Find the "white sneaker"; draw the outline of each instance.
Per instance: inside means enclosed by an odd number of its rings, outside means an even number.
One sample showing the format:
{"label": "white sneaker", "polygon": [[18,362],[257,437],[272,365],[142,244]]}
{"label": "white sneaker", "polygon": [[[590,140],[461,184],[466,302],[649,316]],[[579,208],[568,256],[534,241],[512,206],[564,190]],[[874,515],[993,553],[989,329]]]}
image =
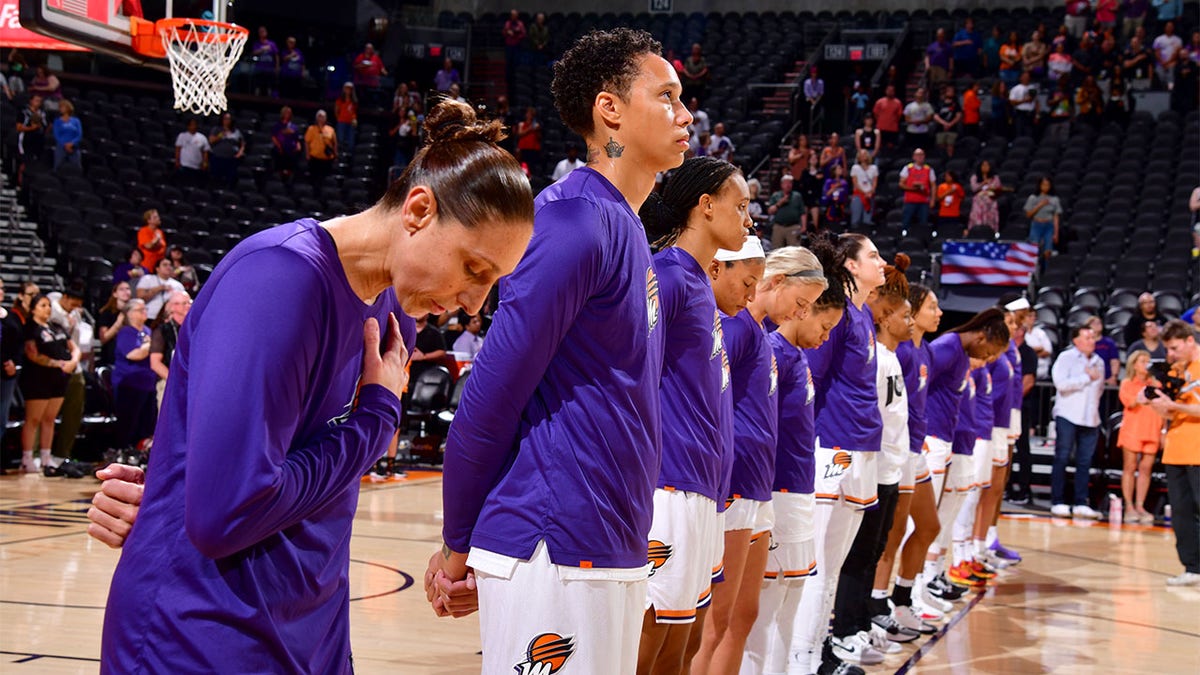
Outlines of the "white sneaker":
{"label": "white sneaker", "polygon": [[935,633],[937,629],[921,617],[917,615],[915,608],[906,606],[894,607],[892,615],[898,624],[904,627],[922,634],[926,635]]}
{"label": "white sneaker", "polygon": [[988,566],[996,570],[1005,570],[1012,566],[1012,563],[997,556],[990,551],[987,551],[976,558],[978,560]]}
{"label": "white sneaker", "polygon": [[1166,584],[1173,587],[1190,586],[1200,585],[1200,573],[1186,572],[1166,580]]}
{"label": "white sneaker", "polygon": [[1073,506],[1070,514],[1073,518],[1086,519],[1098,519],[1101,515],[1087,505]]}
{"label": "white sneaker", "polygon": [[21,468],[21,472],[27,474],[40,474],[41,472],[40,460],[36,458],[28,461],[22,461]]}
{"label": "white sneaker", "polygon": [[881,663],[884,659],[884,655],[871,646],[869,634],[865,631],[860,631],[853,635],[842,637],[832,637],[831,644],[835,656],[845,662],[863,665],[875,665]]}
{"label": "white sneaker", "polygon": [[926,622],[932,619],[928,618],[929,613],[943,615],[938,618],[933,620],[939,621],[943,619],[945,614],[949,612],[953,609],[953,604],[949,601],[938,598],[932,595],[927,588],[922,587],[919,592],[914,594],[914,606],[921,608],[919,613]]}
{"label": "white sneaker", "polygon": [[1057,517],[1071,517],[1072,513],[1071,507],[1065,504],[1054,504],[1051,508],[1051,515]]}
{"label": "white sneaker", "polygon": [[903,650],[900,644],[889,639],[888,632],[884,629],[877,625],[873,624],[871,628],[868,632],[868,637],[871,647],[884,654],[889,654],[898,653]]}

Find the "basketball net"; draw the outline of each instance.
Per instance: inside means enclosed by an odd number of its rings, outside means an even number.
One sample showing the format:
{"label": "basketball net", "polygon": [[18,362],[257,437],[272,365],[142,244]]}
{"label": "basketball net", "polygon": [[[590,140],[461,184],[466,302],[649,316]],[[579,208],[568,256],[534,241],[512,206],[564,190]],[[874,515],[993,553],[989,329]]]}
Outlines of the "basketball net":
{"label": "basketball net", "polygon": [[233,67],[240,57],[248,36],[248,30],[237,25],[197,19],[168,19],[157,22],[156,28],[161,37],[162,45],[169,63],[175,97],[174,108],[202,115],[214,115],[224,112],[228,106],[225,92],[226,82]]}

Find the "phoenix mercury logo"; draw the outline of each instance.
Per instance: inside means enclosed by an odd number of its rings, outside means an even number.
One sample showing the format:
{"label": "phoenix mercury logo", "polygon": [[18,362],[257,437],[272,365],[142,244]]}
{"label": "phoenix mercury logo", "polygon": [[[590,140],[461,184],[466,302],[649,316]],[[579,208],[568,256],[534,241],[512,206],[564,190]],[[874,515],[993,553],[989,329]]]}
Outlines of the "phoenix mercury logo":
{"label": "phoenix mercury logo", "polygon": [[659,321],[660,298],[659,293],[659,283],[652,266],[647,268],[646,277],[647,310],[648,314],[649,333],[653,333]]}
{"label": "phoenix mercury logo", "polygon": [[778,385],[778,371],[777,362],[774,354],[772,351],[771,358],[769,388],[768,395],[773,396],[776,394]]}
{"label": "phoenix mercury logo", "polygon": [[921,364],[919,368],[919,378],[918,391],[922,391],[926,388],[928,375],[928,366],[925,364]]}
{"label": "phoenix mercury logo", "polygon": [[519,675],[550,675],[559,671],[570,657],[574,654],[575,648],[574,636],[564,636],[556,633],[548,632],[537,635],[529,644],[526,654],[526,660],[515,665],[513,670]]}
{"label": "phoenix mercury logo", "polygon": [[825,468],[824,478],[833,478],[843,475],[847,469],[851,466],[852,461],[852,457],[850,453],[846,451],[836,451]]}
{"label": "phoenix mercury logo", "polygon": [[815,388],[811,370],[806,368],[806,405],[810,406],[814,404],[815,398]]}
{"label": "phoenix mercury logo", "polygon": [[723,333],[718,310],[714,310],[714,322],[711,334],[712,340],[712,345],[710,353],[710,361],[718,356],[723,350]]}
{"label": "phoenix mercury logo", "polygon": [[657,570],[665,564],[673,554],[673,547],[658,540],[650,540],[648,547],[648,561],[651,567],[649,576],[653,576]]}

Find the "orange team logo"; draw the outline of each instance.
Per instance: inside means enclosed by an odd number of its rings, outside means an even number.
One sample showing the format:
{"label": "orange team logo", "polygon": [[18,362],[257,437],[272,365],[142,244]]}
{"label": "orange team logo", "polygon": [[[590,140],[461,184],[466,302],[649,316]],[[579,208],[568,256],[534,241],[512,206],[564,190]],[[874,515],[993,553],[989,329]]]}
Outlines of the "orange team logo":
{"label": "orange team logo", "polygon": [[648,561],[651,566],[649,574],[651,576],[669,560],[673,553],[673,547],[658,540],[650,540],[648,547]]}
{"label": "orange team logo", "polygon": [[830,462],[825,468],[825,478],[832,478],[843,475],[847,469],[851,466],[852,461],[852,457],[850,453],[845,451],[836,451]]}
{"label": "orange team logo", "polygon": [[778,383],[778,373],[777,362],[773,352],[772,351],[771,358],[769,388],[768,395],[772,396],[776,395]]}
{"label": "orange team logo", "polygon": [[548,632],[534,637],[527,649],[526,660],[513,667],[517,675],[548,675],[558,672],[575,651],[574,636],[563,636],[556,633]]}
{"label": "orange team logo", "polygon": [[919,370],[919,380],[918,391],[922,391],[926,388],[928,375],[928,366],[925,364],[921,364]]}
{"label": "orange team logo", "polygon": [[652,266],[647,269],[646,275],[647,297],[647,306],[649,329],[649,333],[653,333],[658,323],[659,319],[660,300],[659,293],[659,284],[655,273]]}

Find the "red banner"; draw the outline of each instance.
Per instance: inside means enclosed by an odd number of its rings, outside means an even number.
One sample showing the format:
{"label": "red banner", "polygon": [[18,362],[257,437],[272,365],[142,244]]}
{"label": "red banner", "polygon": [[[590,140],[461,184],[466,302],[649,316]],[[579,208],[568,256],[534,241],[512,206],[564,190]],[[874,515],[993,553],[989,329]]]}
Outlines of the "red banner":
{"label": "red banner", "polygon": [[76,51],[88,51],[86,48],[41,35],[32,31],[22,28],[19,21],[19,0],[0,0],[0,47],[16,47],[22,49],[34,49]]}

